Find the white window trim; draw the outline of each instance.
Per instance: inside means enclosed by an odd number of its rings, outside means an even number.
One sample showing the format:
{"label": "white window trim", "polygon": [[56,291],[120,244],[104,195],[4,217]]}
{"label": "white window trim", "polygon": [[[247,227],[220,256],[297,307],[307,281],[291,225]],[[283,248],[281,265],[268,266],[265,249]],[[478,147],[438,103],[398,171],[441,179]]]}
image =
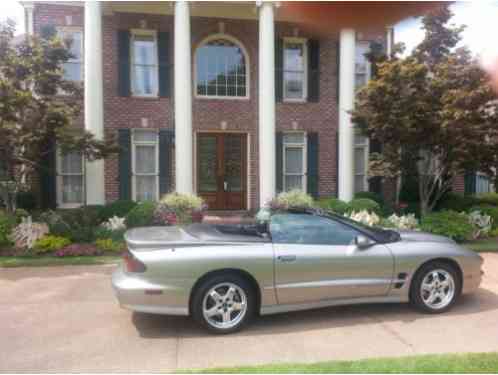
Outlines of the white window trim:
{"label": "white window trim", "polygon": [[[83,84],[85,75],[84,63],[85,57],[84,52],[84,32],[82,27],[72,26],[61,26],[56,28],[57,35],[61,38],[61,34],[77,33],[81,33],[81,39],[80,43],[81,53],[81,60],[69,59],[67,63],[78,63],[82,66],[80,68],[81,80],[70,81],[79,84]],[[58,93],[62,95],[68,95],[64,92]]]}
{"label": "white window trim", "polygon": [[[64,209],[78,208],[86,204],[86,178],[85,167],[86,165],[85,158],[81,155],[82,163],[82,173],[61,173],[62,167],[62,154],[61,150],[57,147],[56,154],[56,199],[58,207]],[[82,189],[83,191],[82,195],[83,201],[80,203],[65,203],[62,201],[63,193],[62,194],[63,183],[62,185],[63,176],[82,176]]]}
{"label": "white window trim", "polygon": [[[159,137],[159,133],[155,130],[143,129],[132,129],[132,187],[132,200],[137,202],[136,195],[136,176],[155,176],[156,193],[155,200],[159,200]],[[136,174],[136,145],[141,146],[155,146],[155,158],[156,156],[155,173],[144,173]],[[138,141],[138,142],[134,140],[134,134],[143,131],[151,132],[153,131],[157,133],[157,137],[155,142],[150,142]]]}
{"label": "white window trim", "polygon": [[[307,133],[300,131],[286,131],[281,135],[283,136],[282,143],[282,175],[283,181],[282,183],[283,191],[287,191],[286,186],[286,176],[302,176],[302,188],[301,190],[305,193],[307,193]],[[302,174],[292,173],[286,173],[286,148],[302,148],[303,152],[303,159]],[[303,142],[301,143],[285,142],[285,134],[303,134]]]}
{"label": "white window trim", "polygon": [[[356,150],[361,148],[364,152],[364,162],[365,168],[364,173],[357,173],[356,169],[356,167],[354,172],[355,176],[359,176],[364,175],[363,189],[357,191],[369,191],[368,187],[368,167],[369,163],[370,145],[370,141],[368,137],[365,137],[365,142],[361,143],[356,143],[355,141],[354,148]],[[354,186],[354,190],[356,191],[356,186]],[[356,131],[356,134],[358,134],[358,131]]]}
{"label": "white window trim", "polygon": [[[159,98],[159,65],[158,48],[158,44],[157,31],[149,29],[131,29],[130,32],[130,70],[129,74],[130,80],[130,89],[132,97],[141,98]],[[155,58],[156,80],[156,92],[149,94],[140,94],[135,92],[134,81],[135,83],[134,76],[134,49],[133,45],[135,36],[152,36],[154,39],[154,54]]]}
{"label": "white window trim", "polygon": [[[250,64],[249,55],[244,45],[236,38],[228,34],[220,33],[210,35],[202,40],[198,43],[194,50],[193,61],[193,72],[194,76],[193,95],[196,99],[209,100],[211,99],[216,100],[250,100],[250,81],[251,83],[250,74],[251,66]],[[245,60],[246,74],[246,96],[229,96],[207,95],[201,95],[197,93],[197,50],[204,45],[209,42],[217,39],[225,39],[237,45],[242,51],[244,55]]]}
{"label": "white window trim", "polygon": [[[303,103],[307,102],[308,98],[308,39],[304,38],[294,37],[283,37],[282,58],[282,101],[289,103]],[[303,45],[304,67],[303,78],[303,98],[286,98],[285,93],[285,49],[286,43],[298,43]]]}

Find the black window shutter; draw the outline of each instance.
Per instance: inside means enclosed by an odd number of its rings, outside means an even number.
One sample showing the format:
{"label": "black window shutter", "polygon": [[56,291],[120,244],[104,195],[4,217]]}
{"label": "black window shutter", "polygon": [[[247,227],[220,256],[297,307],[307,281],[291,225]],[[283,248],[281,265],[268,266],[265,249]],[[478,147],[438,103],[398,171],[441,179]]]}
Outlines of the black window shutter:
{"label": "black window shutter", "polygon": [[319,100],[320,66],[319,62],[320,52],[320,45],[319,40],[310,39],[308,42],[308,102],[318,102]]}
{"label": "black window shutter", "polygon": [[283,191],[283,133],[281,132],[277,132],[276,135],[276,189],[277,193],[279,193]]}
{"label": "black window shutter", "polygon": [[307,193],[314,198],[318,198],[319,186],[318,187],[319,175],[319,154],[318,156],[319,148],[318,133],[314,132],[309,132],[311,133],[307,133]]}
{"label": "black window shutter", "polygon": [[118,160],[119,182],[119,199],[124,200],[131,200],[131,173],[132,175],[131,166],[131,129],[118,129],[118,143],[120,148],[119,153]]}
{"label": "black window shutter", "polygon": [[41,204],[42,209],[55,209],[57,205],[57,193],[56,188],[57,184],[56,179],[56,145],[54,140],[49,140],[46,144],[44,153],[42,157],[40,168],[40,182]]}
{"label": "black window shutter", "polygon": [[160,197],[165,194],[169,192],[171,188],[172,173],[172,150],[173,144],[174,130],[168,129],[161,129],[159,132],[159,187]]}
{"label": "black window shutter", "polygon": [[159,77],[159,97],[170,97],[170,59],[169,46],[170,44],[169,33],[163,32],[158,32],[158,45]]}
{"label": "black window shutter", "polygon": [[283,39],[277,38],[275,41],[275,102],[282,102],[283,96]]}
{"label": "black window shutter", "polygon": [[126,97],[130,96],[130,32],[127,30],[119,30],[118,33],[118,95],[121,96]]}

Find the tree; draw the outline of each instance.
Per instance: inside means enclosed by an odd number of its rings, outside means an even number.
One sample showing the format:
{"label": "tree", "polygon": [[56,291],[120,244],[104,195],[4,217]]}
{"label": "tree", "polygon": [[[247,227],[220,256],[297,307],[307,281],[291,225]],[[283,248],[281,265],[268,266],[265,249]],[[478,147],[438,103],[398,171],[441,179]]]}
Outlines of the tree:
{"label": "tree", "polygon": [[431,212],[437,202],[452,186],[455,177],[468,172],[482,171],[492,177],[496,175],[494,167],[498,166],[498,100],[487,75],[466,47],[456,48],[463,28],[448,24],[452,14],[447,6],[423,17],[424,39],[410,55],[404,58],[395,57],[378,63],[376,75],[367,85],[358,92],[355,109],[352,113],[352,119],[366,135],[382,143],[382,153],[373,155],[371,165],[371,175],[393,177],[417,174],[421,214]]}
{"label": "tree", "polygon": [[63,64],[72,57],[69,50],[71,41],[64,41],[58,38],[53,28],[44,29],[40,36],[29,36],[19,43],[14,43],[14,25],[10,20],[0,25],[0,159],[2,163],[2,180],[0,184],[0,194],[8,210],[14,210],[16,206],[16,194],[26,188],[26,183],[34,173],[43,167],[41,162],[47,154],[54,151],[54,143],[63,152],[79,151],[88,160],[100,159],[116,151],[113,140],[103,141],[95,139],[93,135],[84,131],[75,131],[74,123],[81,114],[82,90],[80,84],[63,79]]}

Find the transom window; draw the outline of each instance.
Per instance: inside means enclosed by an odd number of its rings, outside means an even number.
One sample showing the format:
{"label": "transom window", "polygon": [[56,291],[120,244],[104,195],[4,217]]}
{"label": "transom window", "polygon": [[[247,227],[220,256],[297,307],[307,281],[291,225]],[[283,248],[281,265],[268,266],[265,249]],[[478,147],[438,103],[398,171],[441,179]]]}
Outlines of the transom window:
{"label": "transom window", "polygon": [[283,95],[285,100],[290,101],[304,101],[307,97],[307,47],[306,40],[293,38],[284,38],[283,55]]}
{"label": "transom window", "polygon": [[133,160],[132,164],[133,196],[135,201],[149,201],[158,199],[159,183],[159,173],[158,162],[159,158],[158,149],[158,135],[157,131],[141,130],[134,130],[132,138],[133,144]]}
{"label": "transom window", "polygon": [[283,171],[284,175],[283,178],[284,190],[288,191],[296,189],[306,191],[306,183],[305,179],[306,167],[306,138],[305,133],[299,132],[285,133],[283,136]]}
{"label": "transom window", "polygon": [[84,170],[84,159],[81,153],[77,152],[72,152],[66,153],[58,152],[57,163],[57,198],[59,206],[65,208],[76,207],[84,204],[85,191]]}
{"label": "transom window", "polygon": [[241,46],[236,42],[226,38],[221,37],[209,40],[197,48],[195,57],[196,65],[196,94],[200,97],[243,98],[248,97],[248,77],[246,56]]}
{"label": "transom window", "polygon": [[132,93],[136,96],[158,96],[158,62],[156,32],[138,31],[132,33],[131,42],[131,71]]}
{"label": "transom window", "polygon": [[59,29],[58,34],[60,38],[69,43],[70,47],[70,52],[72,56],[67,62],[63,64],[64,79],[72,81],[81,82],[83,77],[83,34],[81,30],[73,30]]}

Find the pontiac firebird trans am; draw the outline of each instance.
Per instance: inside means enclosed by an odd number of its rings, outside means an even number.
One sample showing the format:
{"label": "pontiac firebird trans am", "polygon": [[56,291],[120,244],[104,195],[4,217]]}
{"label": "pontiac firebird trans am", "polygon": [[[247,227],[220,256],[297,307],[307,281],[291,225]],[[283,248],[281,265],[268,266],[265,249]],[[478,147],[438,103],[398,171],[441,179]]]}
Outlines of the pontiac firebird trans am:
{"label": "pontiac firebird trans am", "polygon": [[481,283],[483,258],[445,237],[420,232],[385,230],[369,227],[343,217],[314,210],[289,211],[273,213],[266,224],[245,225],[222,225],[194,224],[184,227],[152,227],[131,229],[126,234],[127,248],[122,267],[113,273],[112,284],[121,306],[138,312],[175,315],[190,315],[205,328],[216,333],[229,333],[240,329],[258,314],[268,314],[336,305],[365,303],[408,302],[425,313],[441,313],[451,308],[461,294],[475,291]]}

